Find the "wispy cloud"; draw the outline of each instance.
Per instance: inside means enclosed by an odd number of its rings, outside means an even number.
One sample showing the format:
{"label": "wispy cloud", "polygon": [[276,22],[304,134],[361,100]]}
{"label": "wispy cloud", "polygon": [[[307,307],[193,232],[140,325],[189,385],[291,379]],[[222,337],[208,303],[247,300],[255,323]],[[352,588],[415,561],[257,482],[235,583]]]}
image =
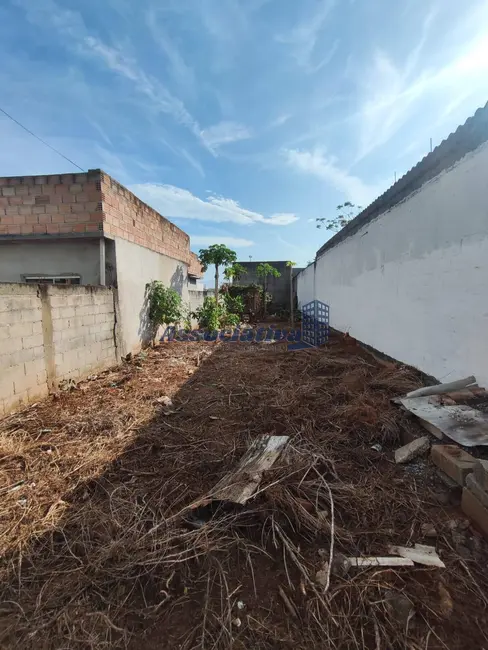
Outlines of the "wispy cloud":
{"label": "wispy cloud", "polygon": [[165,55],[168,61],[170,70],[174,81],[187,92],[191,94],[195,93],[195,75],[193,70],[185,61],[175,42],[173,41],[164,25],[162,18],[164,11],[160,8],[153,7],[146,13],[146,22],[154,40],[157,45]]}
{"label": "wispy cloud", "polygon": [[204,199],[199,198],[187,190],[170,185],[148,184],[135,184],[130,189],[142,199],[150,204],[163,215],[172,218],[194,219],[212,222],[231,222],[244,225],[250,225],[259,223],[276,226],[286,226],[296,221],[298,217],[293,214],[279,213],[268,216],[242,208],[236,201],[222,197],[211,195]]}
{"label": "wispy cloud", "polygon": [[205,172],[202,166],[199,161],[195,158],[185,149],[181,148],[179,152],[183,158],[187,160],[192,167],[199,173],[202,178],[205,177]]}
{"label": "wispy cloud", "polygon": [[[488,45],[485,26],[488,19],[488,3],[484,2],[469,16],[463,28],[462,44],[442,57],[444,63],[436,67],[421,68],[422,54],[429,37],[429,33],[437,15],[436,10],[430,10],[424,18],[418,43],[412,50],[403,65],[397,65],[386,52],[379,50],[375,52],[369,69],[361,72],[360,110],[357,117],[359,128],[358,161],[391,140],[410,119],[421,114],[426,107],[438,106],[441,119],[445,119],[456,107],[470,99],[483,104],[488,93]],[[463,98],[460,102],[453,101],[452,97]],[[446,112],[446,103],[451,107]]]}
{"label": "wispy cloud", "polygon": [[201,138],[208,148],[214,151],[218,149],[220,146],[237,141],[247,139],[252,137],[252,133],[250,129],[244,125],[230,121],[224,121],[201,131]]}
{"label": "wispy cloud", "polygon": [[247,239],[230,236],[218,236],[196,235],[190,235],[190,239],[192,246],[193,244],[207,246],[215,244],[223,244],[232,248],[243,248],[253,246],[256,244],[252,241]]}
{"label": "wispy cloud", "polygon": [[291,47],[292,54],[298,65],[305,69],[308,73],[312,73],[316,72],[330,61],[337,48],[338,43],[335,43],[331,49],[329,49],[325,56],[314,62],[316,52],[316,48],[322,31],[330,14],[336,5],[336,0],[319,0],[317,8],[312,16],[299,25],[295,27],[289,32],[276,36],[277,41]]}
{"label": "wispy cloud", "polygon": [[343,193],[347,199],[361,205],[365,206],[377,197],[381,192],[385,188],[380,185],[369,185],[356,176],[350,174],[347,170],[343,169],[337,165],[337,161],[332,157],[327,157],[322,150],[317,149],[313,151],[286,150],[284,153],[287,163],[296,170],[319,178],[329,183],[339,191]]}

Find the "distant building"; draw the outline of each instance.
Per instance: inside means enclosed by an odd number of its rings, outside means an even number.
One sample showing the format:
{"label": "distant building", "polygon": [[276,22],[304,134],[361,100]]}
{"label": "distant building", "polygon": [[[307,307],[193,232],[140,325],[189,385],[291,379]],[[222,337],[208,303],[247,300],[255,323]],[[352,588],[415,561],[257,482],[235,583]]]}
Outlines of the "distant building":
{"label": "distant building", "polygon": [[[256,270],[259,265],[264,263],[268,263],[277,269],[281,275],[277,278],[270,276],[267,279],[267,291],[272,295],[272,301],[268,310],[271,314],[272,310],[289,309],[290,299],[290,269],[287,265],[287,261],[270,261],[266,262],[254,261],[250,262],[241,261],[237,262],[246,269],[246,272],[238,282],[238,284],[246,285],[251,284],[263,285],[263,279],[257,275]],[[296,297],[296,282],[295,277],[303,268],[293,267],[292,274],[294,289],[294,297]]]}

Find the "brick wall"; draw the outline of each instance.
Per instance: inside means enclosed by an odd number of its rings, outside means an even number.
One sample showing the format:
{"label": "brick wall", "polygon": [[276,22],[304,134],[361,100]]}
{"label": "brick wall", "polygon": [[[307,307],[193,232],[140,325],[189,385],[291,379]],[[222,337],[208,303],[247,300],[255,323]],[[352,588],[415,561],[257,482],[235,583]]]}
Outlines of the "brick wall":
{"label": "brick wall", "polygon": [[115,365],[117,361],[117,353],[114,336],[115,317],[114,310],[114,294],[112,289],[104,287],[15,284],[0,284],[0,415],[47,395],[51,388],[56,388],[59,382],[70,378],[79,379],[95,371]]}
{"label": "brick wall", "polygon": [[190,274],[198,277],[202,277],[203,275],[201,264],[198,259],[198,256],[194,253],[190,251],[190,256],[188,272]]}
{"label": "brick wall", "polygon": [[100,183],[100,171],[96,171],[85,173],[27,177],[16,177],[0,178],[0,235],[38,235],[47,234],[52,235],[76,233],[97,233],[103,229],[103,216]]}
{"label": "brick wall", "polygon": [[183,231],[139,199],[130,191],[101,170],[91,170],[86,173],[42,176],[16,177],[0,177],[0,238],[7,236],[90,235],[104,234],[109,237],[118,237],[186,263],[192,273],[201,277],[202,273],[195,254],[191,253],[189,236]]}
{"label": "brick wall", "polygon": [[188,235],[138,198],[126,188],[106,174],[102,172],[101,184],[104,215],[104,231],[108,236],[119,237],[186,263],[190,266],[190,241]]}

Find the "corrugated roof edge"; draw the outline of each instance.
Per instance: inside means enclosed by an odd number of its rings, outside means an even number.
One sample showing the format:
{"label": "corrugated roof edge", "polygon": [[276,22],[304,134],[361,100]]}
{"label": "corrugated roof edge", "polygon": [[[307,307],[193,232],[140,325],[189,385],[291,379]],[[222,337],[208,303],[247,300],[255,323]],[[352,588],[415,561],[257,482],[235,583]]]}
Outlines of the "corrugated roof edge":
{"label": "corrugated roof edge", "polygon": [[362,227],[409,196],[426,182],[434,178],[442,172],[450,167],[466,155],[488,141],[488,102],[480,108],[469,118],[418,163],[340,231],[329,240],[317,251],[316,258],[354,234]]}

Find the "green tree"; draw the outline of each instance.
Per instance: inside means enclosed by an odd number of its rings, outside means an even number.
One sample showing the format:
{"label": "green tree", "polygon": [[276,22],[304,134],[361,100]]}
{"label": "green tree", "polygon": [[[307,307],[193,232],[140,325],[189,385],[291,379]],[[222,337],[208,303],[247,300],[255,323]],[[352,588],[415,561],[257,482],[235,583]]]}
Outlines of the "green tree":
{"label": "green tree", "polygon": [[226,280],[233,280],[237,281],[241,279],[241,277],[247,273],[247,269],[238,263],[235,263],[230,266],[226,268],[224,272],[224,276]]}
{"label": "green tree", "polygon": [[296,262],[290,261],[286,261],[286,265],[289,269],[290,275],[289,279],[290,285],[290,323],[292,330],[294,327],[294,311],[293,288],[293,267],[296,266]]}
{"label": "green tree", "polygon": [[199,260],[202,265],[204,271],[206,271],[210,265],[215,265],[215,298],[216,304],[218,304],[219,286],[219,267],[223,266],[226,267],[235,263],[237,258],[236,253],[224,245],[222,244],[215,244],[206,249],[201,249],[199,252]]}
{"label": "green tree", "polygon": [[263,283],[263,312],[266,316],[266,301],[267,285],[267,281],[269,276],[276,277],[276,278],[281,276],[281,273],[274,267],[268,263],[262,263],[257,266],[256,271],[256,275],[262,279]]}
{"label": "green tree", "polygon": [[328,230],[332,231],[336,233],[341,230],[351,221],[352,221],[363,208],[348,201],[344,202],[346,203],[337,206],[338,214],[333,218],[316,218],[316,227],[320,229],[324,227]]}

